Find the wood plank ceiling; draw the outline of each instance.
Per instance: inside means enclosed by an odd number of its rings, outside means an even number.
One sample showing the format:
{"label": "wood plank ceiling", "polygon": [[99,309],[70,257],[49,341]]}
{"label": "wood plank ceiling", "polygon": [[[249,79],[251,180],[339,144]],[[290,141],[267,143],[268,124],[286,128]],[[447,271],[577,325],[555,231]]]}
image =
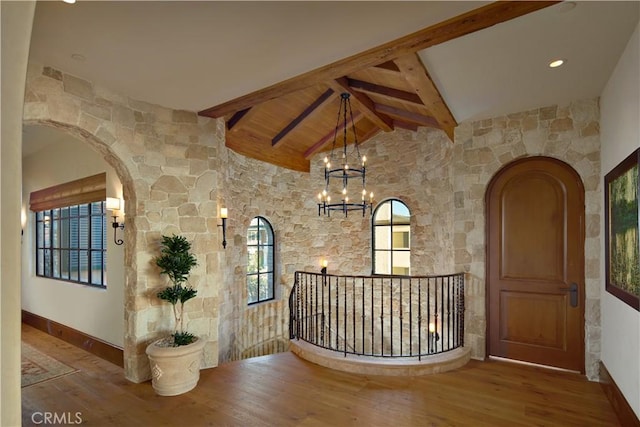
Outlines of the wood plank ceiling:
{"label": "wood plank ceiling", "polygon": [[397,128],[415,130],[420,126],[442,129],[452,141],[457,123],[418,55],[418,51],[532,12],[559,2],[556,1],[514,1],[492,3],[383,45],[255,92],[199,112],[199,115],[214,118],[224,117],[226,124],[226,146],[241,154],[286,168],[306,172],[310,170],[310,158],[317,153],[331,148],[337,121],[341,92],[351,93],[351,101],[358,142],[362,143],[381,131],[389,132]]}

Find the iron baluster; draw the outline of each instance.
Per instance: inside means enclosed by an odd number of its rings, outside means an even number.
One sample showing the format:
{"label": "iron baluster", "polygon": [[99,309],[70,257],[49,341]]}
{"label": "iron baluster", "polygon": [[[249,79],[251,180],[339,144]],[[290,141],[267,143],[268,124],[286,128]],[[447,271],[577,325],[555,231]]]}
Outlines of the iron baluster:
{"label": "iron baluster", "polygon": [[390,302],[390,309],[389,314],[390,322],[390,356],[393,356],[393,277],[392,277],[389,282],[389,286],[390,292],[389,296]]}
{"label": "iron baluster", "polygon": [[403,353],[403,307],[402,309],[403,303],[402,305],[403,299],[403,280],[401,277],[399,280],[399,325],[400,343],[399,341],[400,349],[400,355],[404,354]]}
{"label": "iron baluster", "polygon": [[365,325],[366,321],[365,308],[365,280],[366,279],[362,278],[362,287],[361,285],[362,291],[362,344],[362,352],[361,354],[365,355]]}
{"label": "iron baluster", "polygon": [[451,321],[451,279],[449,276],[447,279],[447,349],[451,348],[451,344],[450,344],[452,328]]}
{"label": "iron baluster", "polygon": [[375,319],[374,310],[374,279],[372,276],[371,281],[371,354],[375,354],[374,349],[375,332],[374,323]]}
{"label": "iron baluster", "polygon": [[409,356],[413,356],[413,288],[413,284],[411,279],[409,279]]}
{"label": "iron baluster", "polygon": [[332,315],[331,294],[331,276],[329,276],[329,282],[328,280],[329,285],[328,290],[328,331],[327,329],[328,337],[328,343],[329,349],[331,346],[331,342],[332,338],[331,335]]}
{"label": "iron baluster", "polygon": [[421,322],[422,324],[421,306],[422,308],[421,301],[421,279],[418,279],[418,326],[417,324],[418,330],[418,346],[419,360],[423,360],[421,359],[422,351],[422,344],[421,335],[422,329]]}
{"label": "iron baluster", "polygon": [[326,273],[322,275],[322,283],[320,291],[320,295],[321,305],[320,311],[321,319],[319,343],[322,347],[324,344],[324,338],[325,320],[324,315],[325,311],[324,296],[324,289],[326,285]]}
{"label": "iron baluster", "polygon": [[336,335],[335,340],[335,347],[337,350],[339,345],[338,332],[340,327],[339,322],[339,277],[336,277],[336,317],[335,321],[336,325],[335,330],[336,330],[335,335]]}
{"label": "iron baluster", "polygon": [[346,358],[347,350],[347,323],[348,325],[347,318],[347,279],[345,276],[343,281],[344,293],[344,336],[343,340],[344,344],[344,354]]}
{"label": "iron baluster", "polygon": [[445,295],[444,291],[445,279],[441,277],[440,282],[442,300],[441,303],[440,330],[440,337],[441,349],[437,352],[441,352],[443,348],[444,342],[444,333],[445,311],[445,306],[444,295]]}
{"label": "iron baluster", "polygon": [[[315,345],[339,352],[346,356],[350,353],[367,356],[394,357],[417,357],[420,361],[424,355],[441,353],[460,347],[464,342],[464,276],[460,274],[437,276],[335,276],[335,285],[329,275],[322,276],[318,273],[295,272],[293,285],[289,297],[289,335],[291,339],[301,339]],[[428,333],[424,340],[423,327]]]}
{"label": "iron baluster", "polygon": [[352,320],[353,324],[352,323],[353,335],[352,333],[353,340],[352,347],[354,352],[356,352],[356,339],[355,341],[356,333],[356,323],[355,318],[356,320],[355,299],[355,278],[356,277],[352,278],[352,310],[353,316]]}
{"label": "iron baluster", "polygon": [[310,281],[309,307],[310,313],[309,312],[310,323],[310,338],[315,345],[319,345],[319,334],[318,330],[322,320],[321,318],[322,316],[317,307],[318,293],[318,286],[320,282],[320,278],[315,274]]}
{"label": "iron baluster", "polygon": [[427,327],[428,337],[427,335],[428,341],[427,339],[428,354],[432,354],[432,344],[430,327],[431,319],[431,281],[430,277],[427,281],[427,290],[426,294],[427,298]]}
{"label": "iron baluster", "polygon": [[380,346],[381,350],[380,352],[381,356],[384,356],[384,306],[385,308],[384,299],[384,282],[381,278],[380,289],[381,298],[380,313],[380,318],[381,328],[380,326],[381,334],[381,342]]}
{"label": "iron baluster", "polygon": [[458,299],[458,310],[457,310],[459,318],[458,330],[458,334],[459,346],[464,346],[464,323],[465,305],[464,301],[465,297],[464,292],[464,276],[459,276]]}

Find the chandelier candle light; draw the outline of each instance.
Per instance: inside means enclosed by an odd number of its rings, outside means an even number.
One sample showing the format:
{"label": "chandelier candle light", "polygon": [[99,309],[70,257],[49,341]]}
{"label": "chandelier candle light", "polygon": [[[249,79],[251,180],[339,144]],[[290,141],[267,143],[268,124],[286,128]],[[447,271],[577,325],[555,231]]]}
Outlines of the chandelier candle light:
{"label": "chandelier candle light", "polygon": [[[325,183],[324,189],[318,195],[318,215],[324,214],[330,216],[330,211],[342,211],[346,217],[349,211],[362,211],[363,218],[368,207],[370,212],[373,204],[373,192],[367,194],[366,185],[366,156],[361,156],[352,112],[349,93],[342,93],[332,148],[329,156],[324,158],[325,165],[324,169]],[[362,184],[361,193],[356,195],[354,199],[350,199],[348,189],[348,182],[353,179],[361,180]],[[331,203],[331,183],[338,181],[342,186],[339,197],[340,201]],[[348,118],[350,119],[353,136],[353,149],[349,153],[347,149]],[[343,132],[343,147],[336,150],[336,140],[341,127]],[[340,127],[341,114],[343,119],[343,123]]]}

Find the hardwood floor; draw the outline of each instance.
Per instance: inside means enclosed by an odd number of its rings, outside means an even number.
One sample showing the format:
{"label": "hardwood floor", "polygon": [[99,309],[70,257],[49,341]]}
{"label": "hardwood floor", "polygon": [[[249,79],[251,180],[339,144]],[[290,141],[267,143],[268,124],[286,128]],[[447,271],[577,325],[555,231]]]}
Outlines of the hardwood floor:
{"label": "hardwood floor", "polygon": [[588,381],[579,375],[498,361],[473,361],[457,371],[418,377],[388,377],[356,375],[327,369],[298,358],[290,352],[233,362],[202,371],[199,384],[195,390],[177,397],[160,397],[154,394],[150,382],[136,385],[124,379],[121,368],[24,324],[22,340],[80,371],[75,373],[23,388],[22,393],[22,425],[29,426],[42,421],[42,412],[54,413],[76,422],[81,419],[83,425],[106,426],[434,426],[619,426],[618,421],[599,384]]}

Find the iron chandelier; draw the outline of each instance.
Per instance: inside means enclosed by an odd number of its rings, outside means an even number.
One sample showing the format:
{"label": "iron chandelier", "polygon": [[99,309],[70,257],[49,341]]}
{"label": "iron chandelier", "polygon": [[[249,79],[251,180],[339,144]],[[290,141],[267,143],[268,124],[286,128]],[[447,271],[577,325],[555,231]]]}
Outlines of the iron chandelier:
{"label": "iron chandelier", "polygon": [[[325,165],[324,170],[325,183],[324,188],[318,195],[318,216],[323,213],[328,217],[332,211],[343,212],[346,217],[350,211],[362,211],[363,218],[368,208],[371,213],[373,202],[373,192],[367,194],[366,185],[366,156],[361,156],[351,106],[349,93],[342,93],[334,135],[333,143],[330,155],[324,158]],[[362,185],[355,197],[350,199],[348,187],[349,181],[361,181]],[[353,135],[353,148],[350,153],[347,148],[348,134],[349,118]],[[341,130],[343,134],[343,147],[336,150],[337,136]],[[337,187],[339,194],[335,200],[341,200],[333,203],[330,192],[336,189],[332,187]],[[341,116],[343,121],[341,126]]]}

